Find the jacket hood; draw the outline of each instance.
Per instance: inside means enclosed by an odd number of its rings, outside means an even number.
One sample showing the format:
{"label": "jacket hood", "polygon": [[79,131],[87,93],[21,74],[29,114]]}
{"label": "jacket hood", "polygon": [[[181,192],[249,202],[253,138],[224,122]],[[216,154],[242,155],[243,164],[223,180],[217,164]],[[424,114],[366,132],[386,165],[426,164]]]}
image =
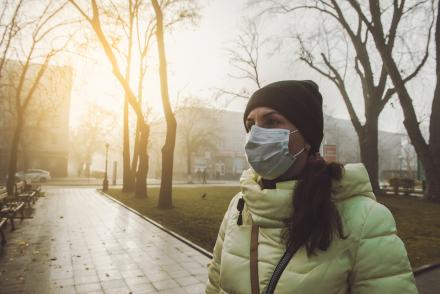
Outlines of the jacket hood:
{"label": "jacket hood", "polygon": [[[251,213],[253,222],[263,227],[280,227],[284,226],[284,221],[292,215],[293,211],[292,201],[294,188],[298,184],[297,180],[281,182],[277,183],[275,189],[262,189],[258,183],[260,178],[252,168],[244,171],[241,177],[240,182],[243,198],[246,204],[245,208]],[[332,186],[332,197],[335,202],[344,200],[359,195],[375,199],[367,172],[363,164],[348,164],[344,166],[343,178],[339,181],[333,181]]]}

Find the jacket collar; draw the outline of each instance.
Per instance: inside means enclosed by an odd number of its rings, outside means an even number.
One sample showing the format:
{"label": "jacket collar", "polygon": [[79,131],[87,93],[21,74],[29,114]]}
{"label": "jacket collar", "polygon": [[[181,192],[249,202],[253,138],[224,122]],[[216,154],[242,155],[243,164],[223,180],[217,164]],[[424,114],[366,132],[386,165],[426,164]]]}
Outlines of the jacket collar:
{"label": "jacket collar", "polygon": [[240,180],[242,195],[246,204],[245,208],[251,213],[253,222],[264,227],[280,227],[284,226],[284,221],[291,216],[293,208],[292,207],[292,198],[294,186],[296,185],[297,181],[292,181],[280,182],[276,184],[276,189],[262,189],[258,182],[260,177],[251,169],[244,171]]}
{"label": "jacket collar", "polygon": [[[251,169],[244,171],[241,177],[240,182],[243,198],[246,204],[244,209],[249,211],[252,216],[253,222],[263,227],[281,227],[285,226],[284,221],[292,216],[293,210],[292,200],[293,198],[293,192],[298,181],[294,180],[292,181],[278,182],[275,189],[262,189],[259,183],[259,176]],[[369,179],[368,174],[363,164],[348,164],[344,166],[344,172],[341,181],[332,183],[332,197],[336,202],[360,195],[375,199]]]}

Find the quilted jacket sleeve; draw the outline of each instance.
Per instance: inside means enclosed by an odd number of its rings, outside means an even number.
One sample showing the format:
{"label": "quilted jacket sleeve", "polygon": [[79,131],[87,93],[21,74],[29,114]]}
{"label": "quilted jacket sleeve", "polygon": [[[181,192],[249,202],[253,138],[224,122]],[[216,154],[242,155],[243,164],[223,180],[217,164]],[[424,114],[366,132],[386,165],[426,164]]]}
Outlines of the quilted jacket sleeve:
{"label": "quilted jacket sleeve", "polygon": [[351,278],[351,293],[358,294],[385,293],[394,294],[417,293],[417,290],[405,247],[402,241],[396,234],[396,227],[394,219],[390,211],[384,206],[376,202],[371,202],[371,204],[367,209],[364,223],[362,227],[360,240],[357,248],[354,267]]}
{"label": "quilted jacket sleeve", "polygon": [[228,219],[230,212],[231,208],[237,197],[236,195],[231,201],[222,221],[214,248],[213,254],[213,258],[208,265],[208,280],[206,288],[206,294],[215,293],[220,293],[220,288],[219,284],[220,280],[220,272],[221,258],[223,246],[223,243],[225,235]]}

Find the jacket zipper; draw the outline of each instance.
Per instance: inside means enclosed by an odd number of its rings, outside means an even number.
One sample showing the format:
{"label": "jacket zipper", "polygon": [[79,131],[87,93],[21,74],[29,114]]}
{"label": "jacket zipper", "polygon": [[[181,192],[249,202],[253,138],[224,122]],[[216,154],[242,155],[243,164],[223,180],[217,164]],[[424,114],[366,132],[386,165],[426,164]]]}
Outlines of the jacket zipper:
{"label": "jacket zipper", "polygon": [[286,251],[277,265],[269,282],[266,290],[266,294],[273,294],[276,286],[280,278],[280,277],[287,265],[293,257],[294,251],[291,250],[291,246],[289,246],[289,247]]}

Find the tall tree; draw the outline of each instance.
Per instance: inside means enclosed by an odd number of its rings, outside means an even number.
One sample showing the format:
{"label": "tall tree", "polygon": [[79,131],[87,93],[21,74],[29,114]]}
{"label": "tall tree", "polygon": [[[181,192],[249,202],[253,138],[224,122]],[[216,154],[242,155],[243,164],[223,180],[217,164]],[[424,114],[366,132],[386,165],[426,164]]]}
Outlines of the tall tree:
{"label": "tall tree", "polygon": [[[123,74],[117,58],[116,49],[114,48],[109,40],[109,36],[104,33],[101,20],[100,10],[96,0],[90,0],[90,3],[92,11],[92,16],[90,17],[83,8],[81,8],[75,0],[69,0],[69,1],[91,26],[97,37],[105,53],[107,58],[112,66],[113,72],[114,75],[124,90],[126,100],[127,100],[136,115],[139,125],[141,136],[146,136],[147,139],[149,135],[149,126],[145,121],[141,105],[138,98],[131,88],[130,82],[126,75]],[[142,181],[145,185],[139,186],[141,188],[135,191],[136,196],[142,197],[146,196],[146,176]],[[128,165],[130,162],[129,157],[128,159]],[[131,4],[131,0],[127,0],[129,1]]]}
{"label": "tall tree", "polygon": [[[35,18],[30,21],[25,22],[27,28],[22,30],[14,35],[16,47],[14,48],[18,58],[18,66],[11,65],[12,74],[16,76],[16,82],[9,85],[13,90],[13,104],[16,119],[12,139],[9,158],[7,187],[8,193],[12,193],[14,188],[15,180],[15,175],[17,168],[18,150],[23,129],[27,119],[26,114],[37,90],[40,85],[52,59],[66,48],[73,36],[69,33],[62,41],[55,41],[60,38],[61,30],[75,22],[71,20],[67,21],[59,16],[64,12],[66,3],[58,4],[53,1],[49,1],[43,4],[42,12],[37,12]],[[18,41],[18,39],[29,37],[29,41],[26,45]],[[7,67],[8,60],[4,62],[3,67]],[[27,2],[27,6],[33,3]]]}
{"label": "tall tree", "polygon": [[[96,0],[90,0],[90,4],[92,12],[92,16],[88,15],[85,9],[81,8],[77,1],[73,0],[68,0],[91,26],[97,37],[106,55],[112,66],[113,72],[116,78],[123,88],[128,102],[135,114],[137,119],[137,136],[135,140],[135,146],[137,145],[133,159],[131,170],[137,169],[135,191],[136,196],[146,196],[146,178],[148,170],[148,155],[147,150],[150,127],[143,111],[141,101],[142,93],[142,79],[138,82],[138,95],[131,88],[130,80],[122,73],[121,68],[118,62],[118,49],[113,43],[110,36],[104,32],[102,25],[101,16],[102,11],[98,5]],[[164,1],[162,8],[170,9],[175,15],[166,23],[170,25],[174,24],[184,19],[190,19],[194,18],[192,7],[181,9],[172,9],[176,3],[183,3],[184,1],[170,1]],[[138,0],[128,0],[129,14],[130,15],[128,28],[133,30],[133,22],[138,16],[140,6],[147,10],[145,2]],[[139,57],[146,58],[148,51],[150,41],[144,41],[141,47],[145,52]],[[145,76],[145,66],[141,71],[139,75],[141,79]],[[133,31],[128,34],[129,45],[133,38]],[[161,34],[155,34],[158,36],[163,34],[163,17]],[[161,72],[163,71],[162,61],[160,61]],[[167,179],[161,185],[167,185]],[[162,59],[160,51],[158,59]],[[148,18],[144,23],[150,23]],[[146,33],[152,31],[147,28]],[[113,29],[121,29],[121,27],[117,27]],[[131,52],[131,46],[127,52]],[[146,39],[152,38],[147,35]],[[169,179],[171,184],[172,175]],[[188,2],[193,2],[190,0],[185,0]],[[159,43],[159,39],[155,40]],[[128,53],[126,57],[130,57]],[[121,15],[117,14],[118,18]]]}
{"label": "tall tree", "polygon": [[159,58],[159,70],[161,89],[162,102],[164,114],[166,119],[167,127],[166,137],[164,145],[162,149],[162,168],[161,183],[158,204],[159,208],[172,208],[172,180],[176,130],[177,124],[170,103],[168,89],[167,64],[166,58],[164,36],[164,22],[162,9],[157,0],[151,0],[156,16],[156,32],[157,46]]}
{"label": "tall tree", "polygon": [[11,2],[7,1],[2,5],[2,9],[0,15],[0,48],[1,52],[0,63],[0,79],[2,78],[2,74],[3,68],[9,54],[13,40],[16,35],[22,28],[26,24],[19,23],[20,10],[23,5],[23,0],[19,0],[16,4],[13,10],[12,16],[8,18],[8,14],[7,12],[10,8]]}
{"label": "tall tree", "polygon": [[[101,23],[102,29],[105,33],[118,60],[122,63],[121,68],[125,65],[124,76],[128,84],[133,85],[136,81],[132,81],[133,63],[133,59],[137,57],[134,50],[139,39],[135,37],[138,32],[141,28],[138,21],[141,8],[145,1],[141,0],[133,0],[115,1],[111,0],[100,5]],[[123,112],[122,143],[123,149],[122,153],[123,165],[123,183],[122,190],[126,192],[131,192],[135,191],[135,194],[140,197],[145,196],[145,188],[138,188],[146,185],[146,179],[144,180],[139,176],[138,163],[138,152],[140,143],[138,139],[139,131],[136,132],[136,138],[134,141],[134,149],[133,156],[131,156],[129,106],[127,95],[128,94],[124,93]],[[137,122],[137,129],[140,129],[142,122]],[[138,83],[142,83],[143,76],[138,78]],[[142,98],[138,97],[139,101]]]}
{"label": "tall tree", "polygon": [[[369,35],[369,29],[363,22],[360,16],[350,10],[350,6],[346,1],[328,0],[306,0],[304,1],[278,1],[270,8],[272,12],[291,14],[301,10],[307,10],[318,14],[311,14],[323,20],[319,22],[318,28],[311,29],[306,33],[299,34],[295,36],[299,44],[299,56],[301,60],[316,72],[330,80],[337,88],[349,113],[352,124],[358,136],[361,160],[364,164],[369,174],[373,189],[376,193],[380,193],[378,162],[379,158],[378,145],[378,127],[379,117],[385,106],[396,92],[395,87],[390,86],[388,73],[384,64],[374,64],[378,57],[377,51]],[[353,101],[353,88],[363,95],[363,107],[357,110]],[[389,33],[394,37],[388,46],[393,47],[395,38],[398,34],[397,27],[391,27]],[[404,84],[408,82],[420,72],[416,70],[404,78]],[[363,108],[363,114],[360,118],[359,114]],[[351,78],[357,76],[357,81]],[[359,85],[358,90],[353,85]]]}
{"label": "tall tree", "polygon": [[[141,6],[140,4],[135,15],[136,35],[136,41],[138,52],[138,74],[137,93],[140,105],[142,105],[144,92],[143,89],[144,83],[143,83],[148,67],[148,60],[150,49],[154,34],[154,25],[155,21],[153,17],[149,17],[147,25],[142,26],[140,25],[146,21],[142,19]],[[131,166],[132,174],[137,168],[136,177],[136,190],[141,191],[146,185],[144,179],[146,180],[149,169],[149,157],[148,152],[149,138],[150,134],[148,132],[148,137],[142,135],[140,127],[142,123],[137,119],[134,142],[135,142]],[[145,111],[145,118],[147,122],[151,115],[151,110],[150,112],[147,106],[147,111]],[[141,32],[141,27],[143,28]]]}
{"label": "tall tree", "polygon": [[186,159],[188,183],[192,183],[192,168],[193,155],[201,151],[215,151],[216,149],[219,137],[217,135],[220,111],[214,108],[211,108],[199,98],[189,96],[179,105],[175,112],[178,124],[177,129],[177,141],[182,144],[182,148],[178,148],[184,153]]}
{"label": "tall tree", "polygon": [[249,99],[252,91],[261,88],[263,84],[260,67],[261,49],[265,44],[265,40],[261,40],[261,35],[258,28],[257,22],[254,20],[247,19],[241,29],[239,34],[227,51],[229,56],[229,61],[234,70],[233,72],[228,73],[229,77],[238,80],[248,82],[250,83],[250,88],[244,86],[239,91],[227,89],[218,89],[218,96],[228,96],[233,99],[238,98]]}
{"label": "tall tree", "polygon": [[[436,83],[433,97],[430,120],[429,135],[428,142],[423,136],[416,113],[414,106],[413,101],[417,99],[417,95],[411,95],[407,85],[405,85],[405,78],[402,73],[404,71],[396,56],[394,42],[396,35],[391,33],[398,28],[404,18],[405,13],[414,9],[415,7],[428,5],[428,9],[434,10],[430,5],[434,5],[434,1],[419,1],[411,6],[407,5],[409,1],[401,0],[394,0],[390,7],[392,18],[390,23],[384,19],[384,8],[380,6],[378,2],[370,0],[367,7],[363,6],[357,1],[353,0],[349,0],[350,4],[356,12],[359,17],[370,31],[385,67],[397,91],[397,95],[404,114],[404,126],[420,160],[425,170],[426,182],[425,198],[429,200],[440,201],[440,133],[437,128],[440,124],[440,5],[436,2],[437,8],[435,32],[436,74]],[[424,32],[419,32],[427,36],[427,41],[423,56],[418,64],[414,64],[414,71],[418,71],[425,65],[429,52],[429,43],[431,36],[431,26]]]}
{"label": "tall tree", "polygon": [[[116,125],[116,119],[115,114],[105,110],[100,105],[90,104],[88,107],[86,112],[81,119],[81,123],[73,130],[71,138],[72,143],[69,151],[71,156],[76,162],[78,169],[78,175],[84,171],[89,172],[92,161],[93,155],[102,150],[105,144],[112,140],[111,136]],[[77,144],[77,142],[81,142],[81,144]]]}

